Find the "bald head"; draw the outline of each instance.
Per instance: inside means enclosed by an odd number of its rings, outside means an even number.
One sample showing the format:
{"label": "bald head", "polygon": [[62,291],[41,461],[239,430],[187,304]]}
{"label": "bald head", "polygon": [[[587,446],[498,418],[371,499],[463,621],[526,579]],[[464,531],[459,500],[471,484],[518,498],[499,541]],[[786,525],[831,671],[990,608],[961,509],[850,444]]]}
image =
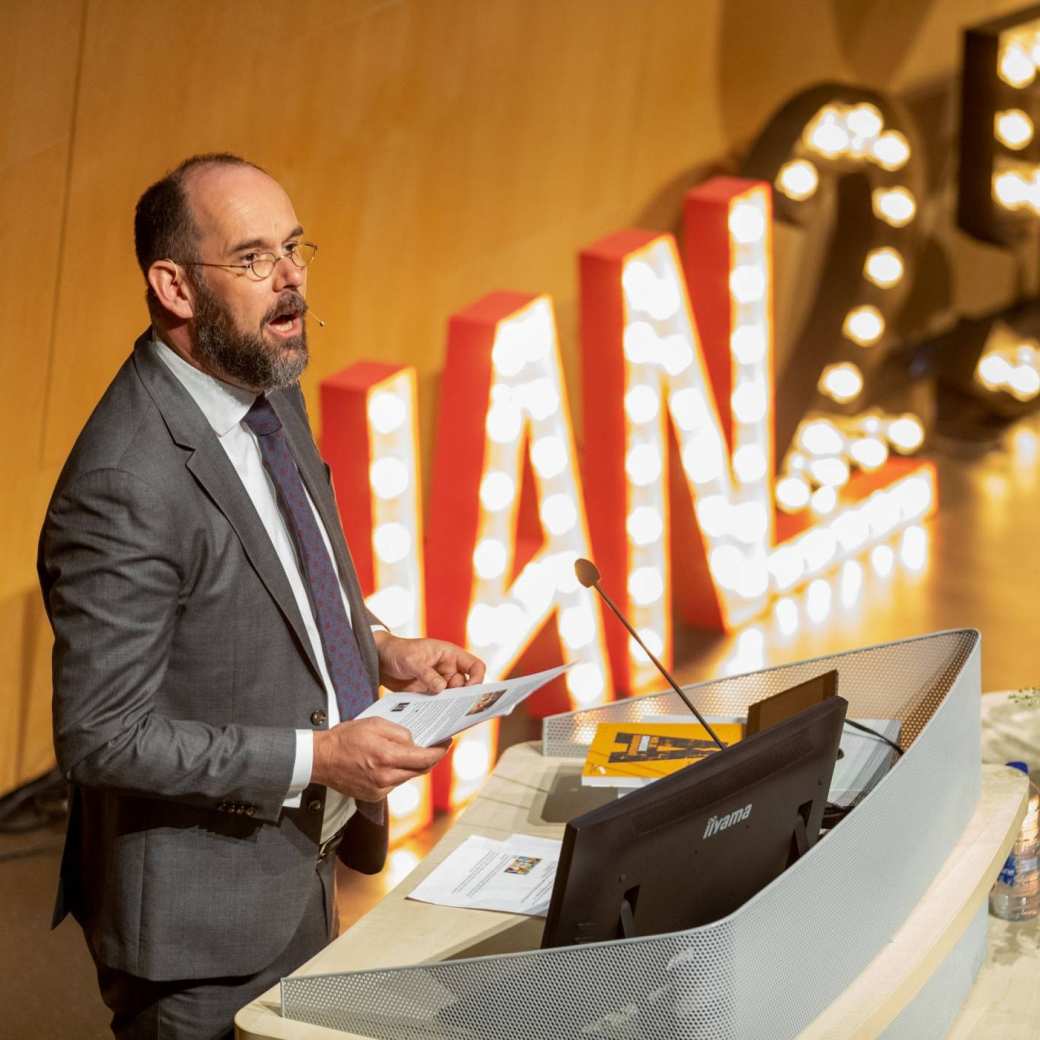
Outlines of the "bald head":
{"label": "bald head", "polygon": [[301,231],[291,200],[280,184],[265,172],[251,165],[241,164],[210,164],[196,167],[188,173],[182,185],[193,228],[195,256],[175,259],[227,259],[234,262],[244,250],[278,250],[283,242]]}

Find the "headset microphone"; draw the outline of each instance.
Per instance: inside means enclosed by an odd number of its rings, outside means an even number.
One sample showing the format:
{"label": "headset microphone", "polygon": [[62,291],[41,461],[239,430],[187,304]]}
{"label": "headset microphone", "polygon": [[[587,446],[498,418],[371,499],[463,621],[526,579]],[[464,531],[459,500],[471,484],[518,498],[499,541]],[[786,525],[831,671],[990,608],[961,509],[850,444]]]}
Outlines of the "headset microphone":
{"label": "headset microphone", "polygon": [[725,750],[726,746],[715,733],[711,726],[681,689],[673,678],[656,657],[647,647],[634,628],[622,614],[616,605],[599,584],[600,573],[595,564],[585,558],[580,558],[575,561],[574,570],[579,581],[585,588],[594,588],[608,605],[624,626],[648,656],[654,665],[702,725],[721,750]]}
{"label": "headset microphone", "polygon": [[323,328],[326,326],[326,322],[316,315],[311,308],[308,308],[307,313],[311,315],[318,323],[319,327]]}

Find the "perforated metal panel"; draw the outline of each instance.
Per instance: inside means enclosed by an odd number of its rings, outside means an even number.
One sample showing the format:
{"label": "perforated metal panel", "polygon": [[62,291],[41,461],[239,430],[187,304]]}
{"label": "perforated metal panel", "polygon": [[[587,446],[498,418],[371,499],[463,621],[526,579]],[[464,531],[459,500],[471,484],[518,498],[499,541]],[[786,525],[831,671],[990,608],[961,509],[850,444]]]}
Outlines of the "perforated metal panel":
{"label": "perforated metal panel", "polygon": [[[745,715],[748,705],[837,667],[839,671],[839,694],[849,702],[849,718],[896,718],[902,722],[901,744],[907,748],[934,712],[980,639],[976,632],[954,631],[860,649],[683,687],[702,713],[725,715]],[[596,708],[552,716],[543,723],[543,749],[546,756],[583,757],[597,725],[602,722],[644,721],[658,715],[686,714],[688,710],[673,690],[629,698]]]}
{"label": "perforated metal panel", "polygon": [[[557,1040],[584,1037],[624,1040],[780,1040],[794,1036],[843,991],[899,926],[925,890],[974,811],[980,788],[979,718],[980,640],[976,631],[955,631],[874,647],[689,687],[703,711],[742,715],[749,703],[836,666],[839,670],[839,691],[850,703],[850,716],[901,719],[906,754],[847,819],[780,877],[729,917],[702,927],[655,937],[437,963],[423,966],[286,979],[281,983],[284,1016],[386,1040],[469,1038],[485,1040]],[[545,753],[582,757],[595,723],[676,713],[682,703],[670,692],[547,719],[543,731]]]}

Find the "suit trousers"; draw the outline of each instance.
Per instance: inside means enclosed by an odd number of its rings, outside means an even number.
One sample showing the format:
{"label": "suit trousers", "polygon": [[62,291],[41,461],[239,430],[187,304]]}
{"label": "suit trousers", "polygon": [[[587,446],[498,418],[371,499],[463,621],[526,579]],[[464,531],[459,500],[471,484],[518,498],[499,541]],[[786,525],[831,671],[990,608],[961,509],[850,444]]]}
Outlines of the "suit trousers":
{"label": "suit trousers", "polygon": [[[253,1000],[318,952],[336,935],[338,925],[335,907],[335,855],[330,852],[317,860],[310,896],[296,932],[283,952],[267,967],[255,975],[200,979],[154,981],[137,977],[111,968],[95,960],[102,998],[113,1014],[111,1029],[116,1040],[234,1040],[233,1019],[238,1010]],[[258,905],[257,914],[263,914],[264,906]]]}

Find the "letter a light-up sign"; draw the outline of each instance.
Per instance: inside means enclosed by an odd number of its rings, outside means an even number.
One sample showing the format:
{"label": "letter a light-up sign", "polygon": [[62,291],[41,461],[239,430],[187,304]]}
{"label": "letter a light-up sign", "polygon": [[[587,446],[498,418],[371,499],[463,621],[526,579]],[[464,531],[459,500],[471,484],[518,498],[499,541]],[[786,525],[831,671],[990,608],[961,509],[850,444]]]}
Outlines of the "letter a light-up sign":
{"label": "letter a light-up sign", "polygon": [[[418,636],[424,633],[421,496],[418,478],[415,370],[411,367],[361,361],[322,381],[320,389],[322,414],[322,450],[334,475],[339,510],[368,608],[399,636]],[[391,841],[395,843],[426,825],[432,816],[431,781],[425,775],[400,786],[390,793]]]}
{"label": "letter a light-up sign", "polygon": [[[649,232],[624,230],[593,245],[580,254],[585,461],[593,542],[605,585],[620,602],[651,649],[668,661],[671,657],[671,561],[687,619],[727,629],[762,609],[768,588],[768,552],[772,529],[772,286],[769,190],[756,182],[726,180],[705,185],[697,205],[697,246],[704,249],[713,280],[706,281],[696,318],[725,349],[705,352],[692,317],[673,236]],[[633,640],[613,628],[608,635],[615,685],[630,692],[660,682],[655,669]],[[676,497],[693,503],[694,509],[669,511],[668,470]],[[717,388],[724,388],[723,404],[717,408],[708,370]]]}
{"label": "letter a light-up sign", "polygon": [[577,464],[552,307],[549,296],[494,292],[451,318],[441,387],[431,501],[427,600],[434,633],[466,644],[486,660],[489,676],[504,676],[555,613],[565,661],[573,665],[564,677],[568,696],[551,710],[591,706],[609,697],[602,619],[598,606],[576,582],[574,560],[590,554],[583,495]]}

